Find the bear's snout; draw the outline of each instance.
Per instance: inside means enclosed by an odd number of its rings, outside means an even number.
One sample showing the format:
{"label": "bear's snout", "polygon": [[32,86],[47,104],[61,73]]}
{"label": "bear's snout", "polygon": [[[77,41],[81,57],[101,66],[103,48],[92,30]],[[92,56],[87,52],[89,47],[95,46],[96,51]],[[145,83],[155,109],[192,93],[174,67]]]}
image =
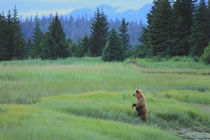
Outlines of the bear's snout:
{"label": "bear's snout", "polygon": [[132,95],[135,96],[135,94]]}

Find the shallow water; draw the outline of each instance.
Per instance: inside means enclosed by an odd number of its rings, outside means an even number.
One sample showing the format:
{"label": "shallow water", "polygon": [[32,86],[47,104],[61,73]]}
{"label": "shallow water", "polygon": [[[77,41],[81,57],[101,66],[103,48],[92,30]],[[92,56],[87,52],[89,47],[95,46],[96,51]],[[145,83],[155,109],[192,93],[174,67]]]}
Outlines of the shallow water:
{"label": "shallow water", "polygon": [[210,140],[210,133],[197,131],[195,130],[193,130],[189,128],[182,128],[180,129],[175,131],[175,133],[176,135],[185,139],[189,139],[198,140],[202,139],[203,140]]}

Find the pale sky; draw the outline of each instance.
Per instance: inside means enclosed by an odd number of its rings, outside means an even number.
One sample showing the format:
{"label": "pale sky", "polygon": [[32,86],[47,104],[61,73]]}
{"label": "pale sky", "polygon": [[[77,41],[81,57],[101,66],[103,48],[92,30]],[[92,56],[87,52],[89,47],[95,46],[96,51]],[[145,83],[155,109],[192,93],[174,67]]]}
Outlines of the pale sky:
{"label": "pale sky", "polygon": [[75,9],[88,8],[94,8],[98,6],[103,4],[108,5],[115,7],[120,7],[121,11],[129,9],[138,9],[142,7],[144,5],[148,3],[152,3],[153,0],[0,0],[0,12],[4,11],[5,12],[6,12],[10,9],[14,9],[14,5],[16,5],[17,9],[18,9],[19,15],[24,16],[39,14],[39,15],[44,14],[42,15],[59,12],[57,13],[59,14],[66,14]]}

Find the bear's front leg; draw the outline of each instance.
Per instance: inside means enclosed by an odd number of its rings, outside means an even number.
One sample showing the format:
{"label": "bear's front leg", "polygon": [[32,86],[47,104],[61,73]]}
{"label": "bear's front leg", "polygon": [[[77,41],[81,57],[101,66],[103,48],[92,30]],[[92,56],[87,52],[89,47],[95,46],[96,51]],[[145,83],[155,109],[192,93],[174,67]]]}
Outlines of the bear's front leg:
{"label": "bear's front leg", "polygon": [[137,106],[136,105],[136,104],[132,104],[132,108]]}

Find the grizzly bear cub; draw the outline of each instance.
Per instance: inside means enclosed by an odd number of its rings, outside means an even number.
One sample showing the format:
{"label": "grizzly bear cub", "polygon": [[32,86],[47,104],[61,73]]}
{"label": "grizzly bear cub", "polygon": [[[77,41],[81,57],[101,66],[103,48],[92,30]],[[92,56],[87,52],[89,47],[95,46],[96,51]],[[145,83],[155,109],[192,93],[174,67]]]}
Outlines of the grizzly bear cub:
{"label": "grizzly bear cub", "polygon": [[136,90],[136,92],[132,95],[135,96],[137,98],[137,102],[132,105],[132,109],[135,105],[136,109],[137,113],[138,111],[138,116],[142,118],[142,120],[146,120],[145,121],[147,120],[148,111],[146,103],[146,99],[143,94],[141,90]]}

